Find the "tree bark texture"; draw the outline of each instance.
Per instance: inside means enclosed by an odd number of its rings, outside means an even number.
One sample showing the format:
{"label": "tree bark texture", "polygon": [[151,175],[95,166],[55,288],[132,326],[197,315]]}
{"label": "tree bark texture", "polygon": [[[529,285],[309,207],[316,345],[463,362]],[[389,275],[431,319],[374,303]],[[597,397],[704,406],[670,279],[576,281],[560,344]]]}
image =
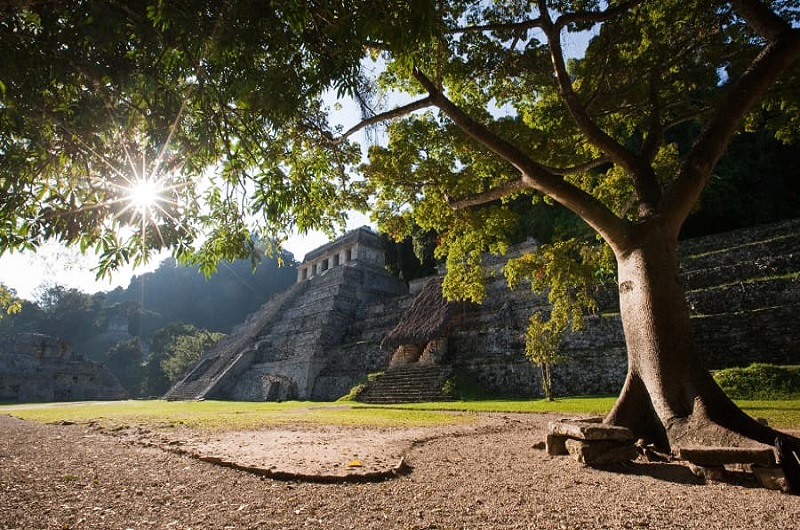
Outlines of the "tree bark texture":
{"label": "tree bark texture", "polygon": [[655,218],[647,222],[631,226],[626,246],[617,249],[620,308],[628,355],[628,371],[623,390],[605,422],[630,428],[638,436],[666,450],[675,450],[682,446],[703,445],[745,447],[758,442],[772,445],[778,433],[746,415],[728,398],[711,377],[693,343],[690,314],[681,280],[677,252],[677,241]]}

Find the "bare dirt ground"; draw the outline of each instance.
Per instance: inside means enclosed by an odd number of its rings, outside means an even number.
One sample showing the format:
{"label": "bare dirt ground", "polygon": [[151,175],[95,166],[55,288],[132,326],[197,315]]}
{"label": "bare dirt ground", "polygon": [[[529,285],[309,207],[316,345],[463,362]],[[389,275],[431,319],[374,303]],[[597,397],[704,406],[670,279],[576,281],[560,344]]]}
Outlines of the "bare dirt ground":
{"label": "bare dirt ground", "polygon": [[[638,462],[608,470],[588,468],[567,457],[550,457],[541,447],[547,422],[555,418],[547,415],[483,415],[476,425],[440,428],[382,429],[301,426],[222,434],[164,430],[136,427],[109,432],[90,425],[41,425],[0,415],[0,529],[246,529],[353,528],[455,529],[468,528],[571,529],[620,528],[655,529],[800,529],[800,497],[741,484],[717,483],[702,484],[682,465]],[[392,471],[403,457],[404,464],[397,474]],[[305,480],[287,478],[301,474]]]}

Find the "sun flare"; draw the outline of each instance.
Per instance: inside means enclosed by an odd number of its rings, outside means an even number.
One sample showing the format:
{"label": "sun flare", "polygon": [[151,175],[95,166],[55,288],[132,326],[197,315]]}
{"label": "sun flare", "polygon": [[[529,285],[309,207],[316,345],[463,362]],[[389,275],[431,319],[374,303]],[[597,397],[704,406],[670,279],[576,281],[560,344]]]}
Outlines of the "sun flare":
{"label": "sun flare", "polygon": [[160,194],[163,190],[163,186],[156,180],[151,178],[143,178],[133,183],[128,191],[128,199],[133,207],[141,213],[152,210],[158,203],[162,199]]}

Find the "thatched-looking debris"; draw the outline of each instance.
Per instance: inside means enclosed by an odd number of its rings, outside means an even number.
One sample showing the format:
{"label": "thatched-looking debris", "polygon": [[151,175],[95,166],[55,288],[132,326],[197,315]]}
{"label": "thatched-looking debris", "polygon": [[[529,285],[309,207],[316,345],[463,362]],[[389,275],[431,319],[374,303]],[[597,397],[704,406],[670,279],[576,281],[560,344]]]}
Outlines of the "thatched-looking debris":
{"label": "thatched-looking debris", "polygon": [[457,302],[447,301],[442,294],[442,277],[435,277],[428,281],[398,324],[384,339],[381,344],[382,349],[395,350],[402,346],[416,345],[422,349],[429,342],[444,338],[452,326],[454,317],[458,315],[465,306],[465,302]]}

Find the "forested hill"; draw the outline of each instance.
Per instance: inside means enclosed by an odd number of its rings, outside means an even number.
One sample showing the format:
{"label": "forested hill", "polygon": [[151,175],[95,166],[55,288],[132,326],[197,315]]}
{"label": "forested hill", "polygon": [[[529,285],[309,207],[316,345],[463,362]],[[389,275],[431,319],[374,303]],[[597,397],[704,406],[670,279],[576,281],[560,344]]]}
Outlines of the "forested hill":
{"label": "forested hill", "polygon": [[[220,262],[217,273],[207,278],[195,267],[178,266],[173,259],[164,260],[155,271],[134,277],[127,288],[120,287],[112,291],[90,294],[56,285],[45,288],[36,303],[23,301],[22,312],[0,319],[0,335],[13,335],[20,332],[37,332],[60,338],[76,347],[85,346],[96,338],[112,331],[136,337],[146,345],[154,332],[172,323],[190,324],[199,329],[226,333],[275,294],[288,288],[296,279],[296,269],[293,256],[288,253],[284,257],[284,266],[279,266],[276,260],[265,258],[253,272],[250,261]],[[101,356],[105,351],[92,347],[80,351],[92,357]]]}
{"label": "forested hill", "polygon": [[119,288],[106,294],[106,306],[137,306],[139,311],[129,312],[129,327],[132,334],[145,337],[171,322],[189,323],[199,328],[227,333],[272,296],[288,288],[297,279],[293,256],[287,253],[284,257],[284,265],[280,267],[276,260],[264,259],[253,272],[250,261],[220,262],[217,273],[207,278],[194,267],[180,266],[171,258],[162,262],[157,270],[133,278],[126,289]]}

